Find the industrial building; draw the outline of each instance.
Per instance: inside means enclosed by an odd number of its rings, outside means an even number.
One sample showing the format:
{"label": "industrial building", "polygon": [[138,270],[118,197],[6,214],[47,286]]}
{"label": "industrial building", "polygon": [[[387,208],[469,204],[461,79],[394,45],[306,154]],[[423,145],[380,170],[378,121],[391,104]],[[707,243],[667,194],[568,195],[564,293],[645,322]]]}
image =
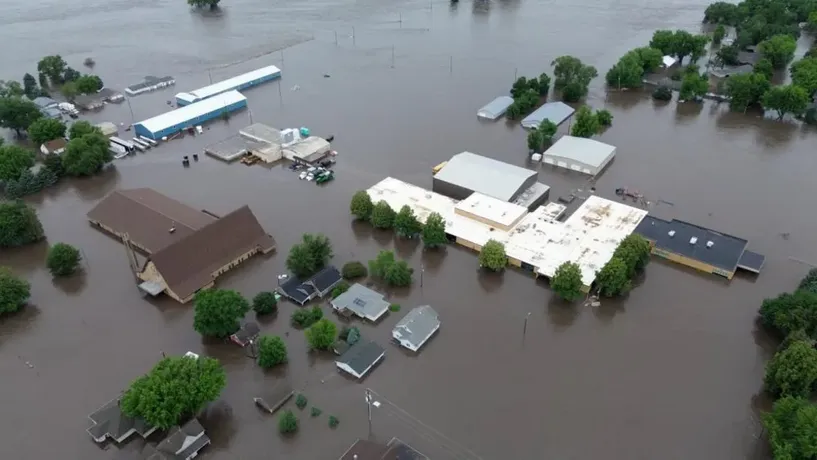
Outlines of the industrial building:
{"label": "industrial building", "polygon": [[240,92],[232,90],[174,110],[134,124],[134,130],[136,134],[150,139],[157,140],[181,131],[186,128],[201,124],[205,122],[247,106],[247,100]]}
{"label": "industrial building", "polygon": [[236,160],[249,153],[257,156],[256,150],[261,150],[265,151],[269,145],[265,143],[250,141],[239,135],[235,135],[223,140],[205,147],[204,152],[209,155],[226,162],[231,162]]}
{"label": "industrial building", "polygon": [[477,115],[480,118],[490,120],[495,120],[504,115],[507,110],[514,102],[513,98],[509,96],[499,96],[478,110]]}
{"label": "industrial building", "polygon": [[749,241],[676,219],[666,220],[649,215],[644,218],[635,231],[650,242],[653,254],[683,265],[708,273],[719,275],[731,280],[739,268],[756,274],[760,272],[765,262],[765,256],[746,250]]}
{"label": "industrial building", "polygon": [[613,159],[616,153],[616,147],[592,139],[570,136],[563,136],[542,154],[543,163],[595,176],[601,173],[604,169]]}
{"label": "industrial building", "polygon": [[392,178],[387,178],[367,190],[373,202],[384,200],[396,213],[403,205],[409,205],[423,224],[431,212],[439,213],[446,222],[446,232],[449,239],[478,252],[487,241],[492,239],[503,243],[510,264],[532,272],[537,276],[552,277],[559,266],[568,260],[579,265],[585,290],[589,290],[597,272],[610,260],[620,241],[633,232],[648,212],[643,210],[592,195],[570,216],[563,222],[558,221],[566,209],[563,205],[551,202],[530,212],[524,207],[475,192],[465,200],[459,201]]}
{"label": "industrial building", "polygon": [[521,125],[525,128],[530,129],[536,129],[544,120],[548,120],[558,126],[570,117],[575,111],[572,107],[562,102],[549,102],[544,104],[521,121]]}
{"label": "industrial building", "polygon": [[275,66],[267,66],[204,87],[193,91],[179,93],[175,95],[176,103],[180,106],[185,106],[230,91],[239,91],[281,77],[281,70]]}
{"label": "industrial building", "polygon": [[259,123],[255,123],[239,131],[240,135],[249,141],[266,144],[265,149],[257,148],[250,152],[265,162],[270,163],[285,158],[292,161],[307,163],[313,163],[322,159],[331,152],[331,144],[325,139],[315,136],[309,136],[305,128],[299,129],[290,128],[281,130]]}
{"label": "industrial building", "polygon": [[507,202],[515,203],[532,211],[547,199],[550,189],[547,185],[537,182],[538,174],[537,172],[469,152],[462,152],[454,156],[434,174],[432,190],[443,195],[459,200],[464,199],[476,192]]}

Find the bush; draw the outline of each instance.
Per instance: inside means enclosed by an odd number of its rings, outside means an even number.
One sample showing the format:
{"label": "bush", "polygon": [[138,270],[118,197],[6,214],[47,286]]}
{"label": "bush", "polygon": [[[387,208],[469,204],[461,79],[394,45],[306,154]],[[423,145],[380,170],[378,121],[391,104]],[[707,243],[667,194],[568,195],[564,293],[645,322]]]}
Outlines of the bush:
{"label": "bush", "polygon": [[331,321],[325,318],[323,318],[316,322],[305,331],[305,335],[310,348],[314,350],[328,350],[334,343],[337,336],[337,326]]}
{"label": "bush", "polygon": [[392,312],[399,312],[401,308],[401,305],[393,303],[394,304],[390,304],[389,309]]}
{"label": "bush", "polygon": [[672,98],[672,90],[665,86],[659,86],[653,91],[652,96],[655,99],[661,101],[670,101]]}
{"label": "bush", "polygon": [[493,271],[499,271],[505,268],[507,264],[507,257],[505,251],[504,245],[496,240],[490,239],[482,248],[478,258],[480,267]]}
{"label": "bush", "polygon": [[382,229],[389,229],[393,227],[396,214],[385,200],[380,200],[374,205],[370,219],[372,225],[377,228]]}
{"label": "bush", "polygon": [[613,115],[609,111],[605,109],[600,109],[602,110],[597,110],[595,114],[597,119],[599,123],[602,127],[608,127],[612,125]]}
{"label": "bush", "polygon": [[332,415],[330,415],[328,419],[328,423],[330,428],[336,428],[339,424],[339,419],[336,417]]}
{"label": "bush", "polygon": [[258,354],[257,363],[263,368],[267,369],[283,363],[287,362],[287,349],[285,344],[281,338],[277,336],[262,336],[258,342]]}
{"label": "bush", "polygon": [[68,244],[62,243],[57,243],[49,249],[47,256],[46,265],[53,276],[67,276],[73,274],[77,269],[81,260],[81,256],[79,250]]}
{"label": "bush", "polygon": [[302,410],[307,406],[308,402],[307,398],[302,394],[298,394],[296,398],[295,404],[297,408]]}
{"label": "bush", "polygon": [[358,328],[356,327],[352,327],[344,339],[349,346],[353,345],[357,343],[360,339],[361,335]]}
{"label": "bush", "polygon": [[366,277],[368,274],[367,268],[359,261],[353,261],[345,264],[342,268],[342,275],[345,279],[349,280]]}
{"label": "bush", "polygon": [[268,314],[277,310],[277,300],[275,294],[271,292],[265,291],[259,293],[253,298],[252,307],[257,314]]}
{"label": "bush", "polygon": [[7,267],[0,267],[0,314],[16,312],[26,304],[30,296],[30,283],[17,277]]}
{"label": "bush", "polygon": [[374,206],[368,193],[361,190],[354,194],[350,204],[350,210],[356,219],[365,221],[370,219],[372,212]]}
{"label": "bush", "polygon": [[345,292],[350,288],[350,284],[346,281],[344,280],[337,284],[335,288],[334,287],[331,293],[331,298],[334,299],[336,298]]}
{"label": "bush", "polygon": [[317,407],[313,406],[310,411],[311,418],[312,417],[317,417],[321,415],[322,413],[321,409],[320,409]]}
{"label": "bush", "polygon": [[311,308],[301,308],[294,311],[291,317],[291,324],[296,327],[305,328],[309,327],[318,321],[323,318],[323,312],[320,307],[316,305]]}
{"label": "bush", "polygon": [[286,410],[280,414],[278,426],[280,434],[291,434],[297,432],[298,428],[298,420],[294,413],[290,410]]}

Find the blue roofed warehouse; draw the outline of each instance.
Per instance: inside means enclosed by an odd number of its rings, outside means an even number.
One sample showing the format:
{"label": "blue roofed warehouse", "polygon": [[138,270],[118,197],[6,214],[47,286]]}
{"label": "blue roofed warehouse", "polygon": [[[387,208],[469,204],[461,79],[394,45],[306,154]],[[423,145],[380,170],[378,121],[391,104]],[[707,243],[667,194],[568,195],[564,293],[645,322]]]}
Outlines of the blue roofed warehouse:
{"label": "blue roofed warehouse", "polygon": [[156,140],[171,135],[182,130],[205,122],[247,106],[247,99],[237,91],[233,90],[212,97],[139,122],[134,125],[135,134]]}

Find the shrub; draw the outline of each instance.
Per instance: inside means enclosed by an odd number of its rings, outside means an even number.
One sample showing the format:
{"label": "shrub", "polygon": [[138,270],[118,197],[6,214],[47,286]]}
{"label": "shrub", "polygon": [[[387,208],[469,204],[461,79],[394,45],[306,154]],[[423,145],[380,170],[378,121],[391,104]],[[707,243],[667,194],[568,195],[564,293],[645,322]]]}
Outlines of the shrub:
{"label": "shrub", "polygon": [[334,343],[337,336],[337,327],[333,322],[325,318],[324,318],[316,322],[305,331],[305,335],[310,348],[314,350],[328,350]]}
{"label": "shrub", "polygon": [[358,328],[356,327],[352,327],[349,331],[347,335],[344,340],[345,340],[348,345],[353,345],[359,341],[361,337],[361,335]]}
{"label": "shrub", "polygon": [[307,398],[302,394],[298,394],[296,398],[295,404],[297,408],[302,410],[307,406],[308,402]]}
{"label": "shrub", "polygon": [[303,328],[309,327],[323,317],[323,311],[317,305],[310,308],[301,308],[294,311],[291,317],[291,322],[293,326]]}
{"label": "shrub", "polygon": [[328,419],[328,423],[330,428],[334,428],[338,426],[339,424],[339,419],[336,417],[332,415],[330,415]]}
{"label": "shrub", "polygon": [[321,409],[320,409],[317,407],[313,406],[310,411],[311,418],[312,417],[317,417],[321,415],[322,413]]}
{"label": "shrub", "polygon": [[67,276],[73,274],[77,269],[81,260],[81,256],[79,250],[68,244],[62,243],[57,243],[49,249],[47,256],[46,265],[53,276]]}
{"label": "shrub", "polygon": [[672,98],[672,90],[665,86],[659,86],[653,91],[652,96],[654,99],[662,101],[670,101]]}
{"label": "shrub", "polygon": [[268,314],[276,311],[277,307],[277,300],[275,294],[271,292],[266,291],[258,293],[253,299],[252,306],[254,311],[258,314]]}
{"label": "shrub", "polygon": [[357,261],[353,261],[345,264],[342,268],[342,275],[345,279],[349,280],[366,277],[368,274],[368,270],[361,262]]}
{"label": "shrub", "polygon": [[285,344],[281,338],[277,336],[262,336],[258,342],[258,354],[257,363],[263,368],[267,369],[283,363],[287,362],[287,349]]}
{"label": "shrub", "polygon": [[288,434],[295,433],[298,429],[298,420],[295,414],[290,410],[286,410],[280,414],[278,426],[280,434]]}
{"label": "shrub", "polygon": [[344,280],[337,284],[335,288],[334,287],[331,293],[331,298],[334,299],[336,298],[345,292],[350,288],[350,284],[346,281]]}
{"label": "shrub", "polygon": [[0,267],[0,314],[7,313],[12,313],[17,311],[25,305],[30,296],[30,284],[26,281],[17,277],[7,267]]}
{"label": "shrub", "polygon": [[399,312],[401,308],[401,305],[394,303],[389,305],[389,310],[392,312]]}
{"label": "shrub", "polygon": [[492,271],[501,271],[507,264],[507,258],[504,247],[502,243],[492,239],[489,239],[481,249],[478,259],[480,266]]}
{"label": "shrub", "polygon": [[372,225],[377,228],[382,229],[389,229],[393,227],[396,214],[385,200],[380,200],[374,205],[370,219]]}

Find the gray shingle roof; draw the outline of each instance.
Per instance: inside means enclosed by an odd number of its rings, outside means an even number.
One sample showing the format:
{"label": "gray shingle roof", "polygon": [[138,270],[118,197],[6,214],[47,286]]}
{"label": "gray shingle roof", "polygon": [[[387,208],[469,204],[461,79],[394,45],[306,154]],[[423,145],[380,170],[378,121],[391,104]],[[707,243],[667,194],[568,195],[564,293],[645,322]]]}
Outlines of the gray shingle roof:
{"label": "gray shingle roof", "polygon": [[167,437],[157,445],[154,451],[147,457],[147,460],[186,460],[210,443],[210,439],[206,435],[204,429],[196,419],[192,419],[182,427],[175,427],[169,432]]}
{"label": "gray shingle roof", "polygon": [[393,330],[394,335],[400,340],[405,340],[417,347],[421,346],[434,332],[439,327],[440,323],[437,312],[431,306],[426,305],[415,308],[408,312],[397,324]]}
{"label": "gray shingle roof", "polygon": [[345,364],[361,376],[385,354],[385,350],[378,344],[372,341],[361,341],[354,345],[336,360],[339,362]]}
{"label": "gray shingle roof", "polygon": [[114,399],[93,413],[88,416],[95,424],[86,430],[95,440],[101,440],[108,437],[118,442],[122,441],[133,432],[143,437],[149,435],[155,428],[149,425],[140,418],[132,418],[123,414],[119,405],[119,399]]}
{"label": "gray shingle roof", "polygon": [[356,283],[345,292],[336,298],[332,300],[332,306],[339,310],[348,309],[358,316],[372,320],[376,320],[386,312],[389,307],[389,302],[384,299],[383,295],[360,284]]}

